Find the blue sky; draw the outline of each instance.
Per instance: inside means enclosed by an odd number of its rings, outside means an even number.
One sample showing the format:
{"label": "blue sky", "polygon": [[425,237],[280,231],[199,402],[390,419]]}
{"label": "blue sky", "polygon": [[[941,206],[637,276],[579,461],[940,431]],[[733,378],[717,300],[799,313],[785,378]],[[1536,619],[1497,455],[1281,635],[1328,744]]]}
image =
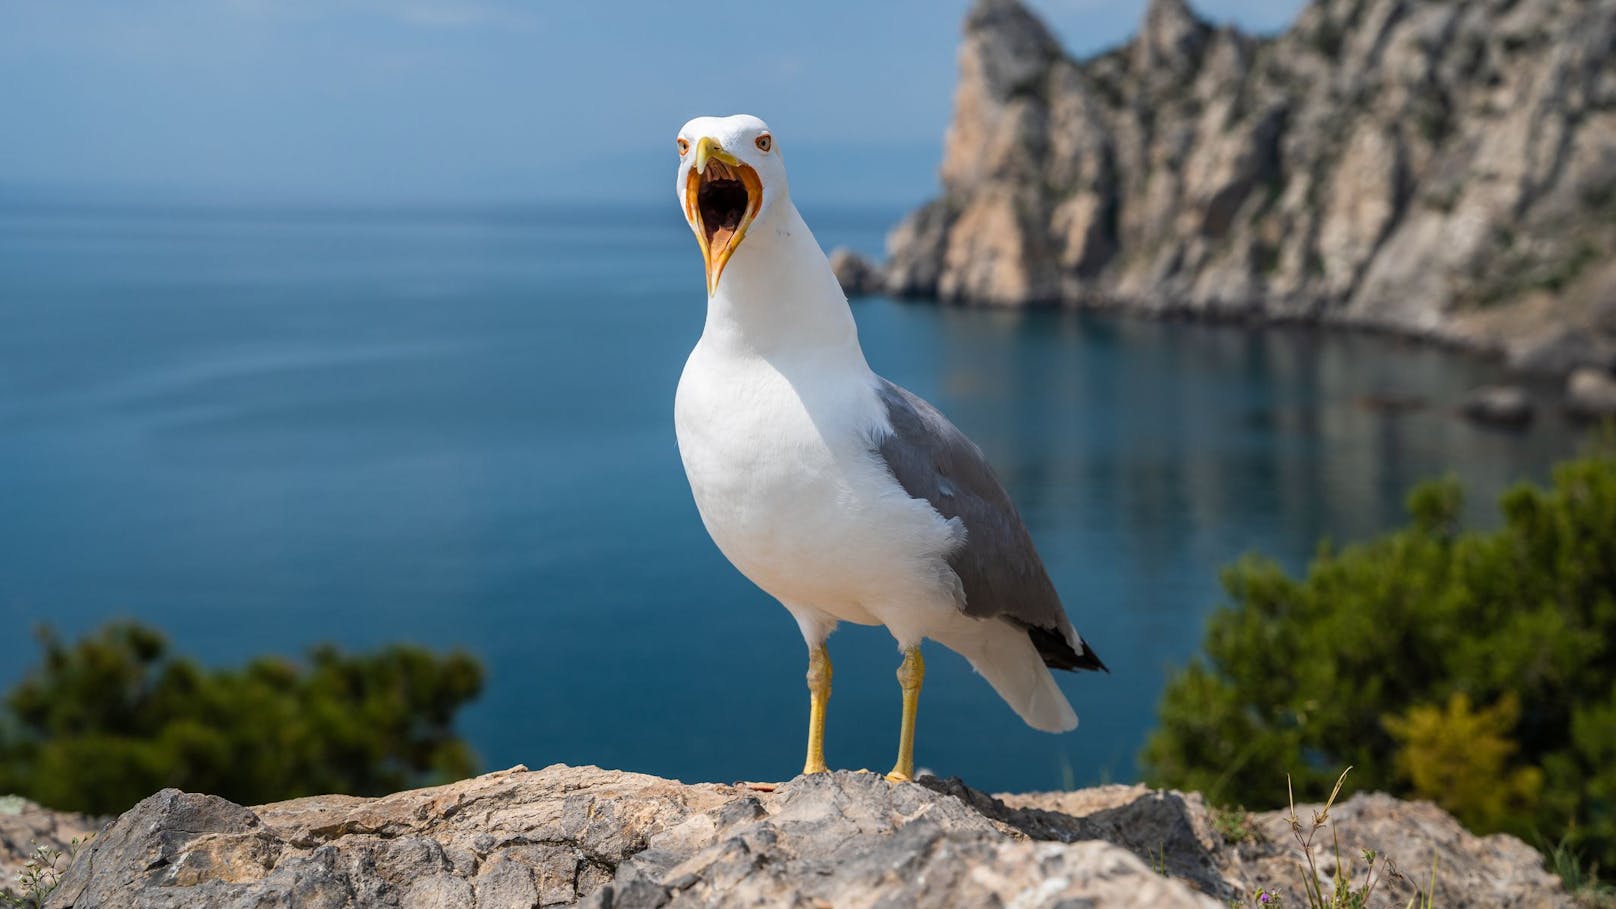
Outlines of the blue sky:
{"label": "blue sky", "polygon": [[[794,192],[829,200],[908,204],[931,193],[955,77],[955,52],[966,0],[827,0],[789,4],[742,0],[546,3],[498,0],[0,0],[0,105],[8,123],[0,148],[0,191],[13,195],[341,204],[637,199],[669,190],[674,132],[691,115],[745,111],[768,118],[792,167]],[[1032,0],[1069,49],[1082,55],[1125,40],[1142,16],[1144,0]],[[1285,27],[1300,0],[1204,0],[1195,7],[1210,18],[1266,32]]]}

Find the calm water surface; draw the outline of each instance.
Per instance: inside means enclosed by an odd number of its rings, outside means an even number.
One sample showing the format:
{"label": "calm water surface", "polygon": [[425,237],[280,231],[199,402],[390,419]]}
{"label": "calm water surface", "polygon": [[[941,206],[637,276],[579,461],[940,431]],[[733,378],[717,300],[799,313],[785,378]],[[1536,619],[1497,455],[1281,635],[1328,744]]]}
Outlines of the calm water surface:
{"label": "calm water surface", "polygon": [[[700,255],[673,206],[644,212],[434,211],[371,213],[0,210],[0,684],[16,680],[35,656],[28,628],[43,619],[73,634],[120,615],[163,627],[182,649],[218,663],[333,640],[358,648],[401,639],[474,651],[489,667],[488,689],[462,723],[486,767],[587,762],[695,780],[778,779],[800,768],[806,707],[804,646],[788,614],[736,574],[705,536],[682,475],[672,427],[672,392],[704,318]],[[854,303],[866,353],[877,370],[934,401],[983,446],[1018,502],[1077,625],[1114,672],[1061,679],[1083,722],[1075,733],[1054,737],[1027,729],[956,656],[930,650],[918,741],[920,764],[991,790],[1130,779],[1167,672],[1196,651],[1205,615],[1218,604],[1217,567],[1251,549],[1300,566],[1321,536],[1353,541],[1399,522],[1403,495],[1418,480],[1454,471],[1477,493],[1472,520],[1490,521],[1488,498],[1574,449],[1576,439],[1552,416],[1521,436],[1476,429],[1451,416],[1454,403],[1473,385],[1500,377],[1492,365],[1390,340],[1040,313],[966,311],[872,299]],[[896,743],[898,654],[884,630],[846,626],[830,642],[837,672],[827,731],[832,766],[886,769]],[[877,250],[892,214],[809,211],[821,242]],[[1419,396],[1428,406],[1407,411],[1365,407],[1369,395]]]}

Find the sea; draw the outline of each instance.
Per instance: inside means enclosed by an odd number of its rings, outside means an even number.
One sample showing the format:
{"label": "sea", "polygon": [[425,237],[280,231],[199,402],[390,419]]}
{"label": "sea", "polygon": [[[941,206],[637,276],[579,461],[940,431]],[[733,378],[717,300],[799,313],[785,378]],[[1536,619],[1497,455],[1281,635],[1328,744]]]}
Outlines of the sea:
{"label": "sea", "polygon": [[[727,563],[705,534],[681,471],[671,415],[675,386],[705,314],[701,256],[675,207],[568,206],[347,208],[23,204],[0,207],[0,686],[20,680],[39,656],[30,630],[44,622],[71,636],[118,617],[159,627],[181,652],[222,667],[262,653],[299,654],[325,641],[360,650],[400,641],[471,652],[487,665],[487,689],[458,722],[485,769],[586,763],[696,781],[785,780],[802,766],[807,710],[805,647],[790,616]],[[1454,474],[1467,485],[1469,525],[1495,526],[1494,497],[1514,482],[1543,479],[1581,440],[1550,406],[1525,432],[1482,429],[1456,415],[1469,389],[1508,378],[1493,362],[1384,336],[1166,321],[1052,311],[992,311],[868,297],[851,302],[867,357],[876,370],[934,402],[983,447],[1020,509],[1076,625],[1111,671],[1060,676],[1082,724],[1054,736],[1025,727],[961,658],[931,644],[918,724],[917,763],[985,790],[1034,790],[1133,780],[1167,678],[1198,653],[1207,616],[1224,602],[1218,570],[1248,552],[1300,571],[1323,539],[1346,545],[1400,525],[1406,493],[1419,481]],[[894,758],[899,713],[898,650],[884,629],[844,625],[829,641],[835,672],[826,748],[832,767],[886,770]],[[879,253],[897,209],[803,209],[822,244]]]}

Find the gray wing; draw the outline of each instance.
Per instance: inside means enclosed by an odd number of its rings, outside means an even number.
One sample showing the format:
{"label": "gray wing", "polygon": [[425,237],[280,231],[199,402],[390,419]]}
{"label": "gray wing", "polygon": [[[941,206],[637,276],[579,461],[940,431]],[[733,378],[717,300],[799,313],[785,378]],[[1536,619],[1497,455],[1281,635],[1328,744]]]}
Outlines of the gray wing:
{"label": "gray wing", "polygon": [[1070,626],[1057,593],[1017,511],[979,448],[929,403],[883,378],[877,390],[885,406],[892,431],[875,449],[899,484],[913,497],[925,499],[946,519],[960,518],[966,528],[966,542],[947,559],[960,581],[965,595],[964,613],[979,618],[999,618],[1025,628],[1047,666],[1064,669],[1105,669],[1081,637],[1069,642],[1062,629]]}

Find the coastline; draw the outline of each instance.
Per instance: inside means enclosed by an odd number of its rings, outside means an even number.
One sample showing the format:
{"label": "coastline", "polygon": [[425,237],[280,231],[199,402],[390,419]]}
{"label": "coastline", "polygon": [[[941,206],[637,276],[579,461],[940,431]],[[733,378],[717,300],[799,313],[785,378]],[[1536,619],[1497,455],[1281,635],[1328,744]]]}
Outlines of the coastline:
{"label": "coastline", "polygon": [[977,0],[965,17],[952,116],[943,148],[940,192],[893,227],[883,263],[845,262],[850,288],[952,304],[1056,308],[1247,324],[1300,323],[1407,338],[1496,360],[1520,375],[1616,386],[1616,88],[1604,75],[1603,40],[1616,38],[1616,0],[1582,6],[1527,0],[1496,23],[1474,5],[1447,3],[1415,9],[1379,0],[1362,9],[1339,0],[1312,0],[1285,32],[1257,37],[1201,19],[1183,0],[1151,0],[1135,37],[1118,47],[1083,59],[1068,54],[1043,22],[1018,0]]}

